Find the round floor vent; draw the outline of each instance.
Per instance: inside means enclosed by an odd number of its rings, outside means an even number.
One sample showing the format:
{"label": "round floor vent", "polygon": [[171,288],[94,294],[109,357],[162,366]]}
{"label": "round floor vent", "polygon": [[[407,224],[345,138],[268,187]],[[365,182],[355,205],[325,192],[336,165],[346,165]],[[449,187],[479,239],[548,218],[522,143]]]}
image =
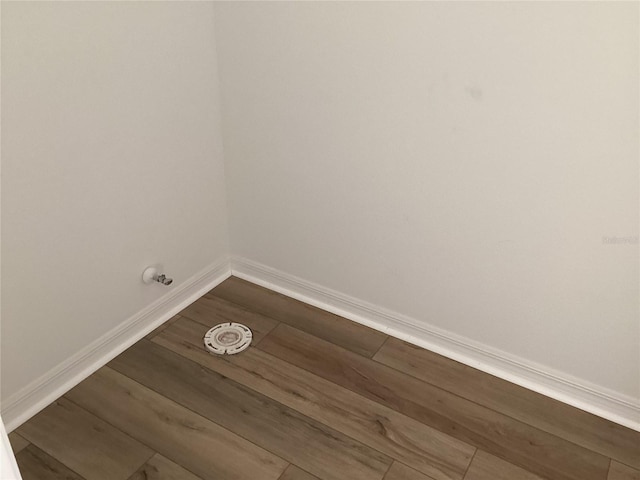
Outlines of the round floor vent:
{"label": "round floor vent", "polygon": [[250,329],[244,325],[237,323],[230,322],[228,323],[220,324],[210,329],[204,336],[204,344],[209,352],[220,355],[231,355],[241,352],[250,346],[252,339],[252,333]]}

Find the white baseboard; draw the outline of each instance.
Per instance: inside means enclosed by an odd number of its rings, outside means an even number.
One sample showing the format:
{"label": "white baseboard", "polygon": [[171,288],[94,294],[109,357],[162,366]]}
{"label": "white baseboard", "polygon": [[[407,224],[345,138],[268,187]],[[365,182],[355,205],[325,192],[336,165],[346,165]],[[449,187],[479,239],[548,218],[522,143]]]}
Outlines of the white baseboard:
{"label": "white baseboard", "polygon": [[3,402],[1,413],[6,429],[10,432],[160,325],[230,276],[231,274],[357,322],[527,388],[640,432],[640,403],[634,399],[553,370],[400,314],[343,294],[244,258],[233,257],[230,262],[226,258],[204,270],[116,327]]}
{"label": "white baseboard", "polygon": [[625,426],[640,432],[640,404],[637,400],[537,364],[409,317],[396,313],[261,264],[239,257],[231,257],[231,274],[257,284],[406,341],[529,389]]}
{"label": "white baseboard", "polygon": [[134,315],[16,393],[3,402],[1,415],[8,433],[12,431],[69,390],[170,318],[230,276],[229,258],[225,258],[203,270],[175,288],[171,289],[167,294]]}

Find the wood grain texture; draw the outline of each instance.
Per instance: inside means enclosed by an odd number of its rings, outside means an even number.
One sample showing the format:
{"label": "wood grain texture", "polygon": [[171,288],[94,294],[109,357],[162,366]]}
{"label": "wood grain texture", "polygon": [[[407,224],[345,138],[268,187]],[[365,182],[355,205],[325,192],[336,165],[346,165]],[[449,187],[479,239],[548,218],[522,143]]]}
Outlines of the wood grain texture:
{"label": "wood grain texture", "polygon": [[86,480],[54,458],[44,452],[33,445],[29,446],[16,455],[16,461],[23,480]]}
{"label": "wood grain texture", "polygon": [[223,356],[210,355],[200,347],[201,339],[206,327],[184,318],[155,338],[155,342],[199,363],[215,371],[343,433],[389,456],[400,460],[438,480],[462,479],[474,452],[475,448],[390,409],[252,347],[241,355]]}
{"label": "wood grain texture", "polygon": [[375,360],[416,377],[431,384],[480,404],[599,453],[616,459],[626,464],[640,467],[640,433],[532,391],[480,371],[437,354],[394,338],[389,338],[375,356]]}
{"label": "wood grain texture", "polygon": [[276,320],[251,311],[241,306],[217,297],[211,296],[204,296],[199,299],[181,312],[182,315],[210,328],[220,323],[231,322],[236,322],[241,323],[249,327],[252,331],[253,335],[252,344],[255,345],[269,332],[279,323]]}
{"label": "wood grain texture", "polygon": [[319,480],[318,478],[291,464],[285,471],[279,480]]}
{"label": "wood grain texture", "polygon": [[481,450],[478,450],[465,477],[465,480],[545,480],[536,475],[487,453]]}
{"label": "wood grain texture", "polygon": [[294,364],[328,380],[396,410],[463,441],[474,445],[524,468],[552,480],[601,480],[606,477],[609,462],[608,458],[457,396],[372,360],[358,355],[281,323],[262,341],[259,348],[281,359]]}
{"label": "wood grain texture", "polygon": [[640,470],[635,469],[612,460],[607,480],[640,480]]}
{"label": "wood grain texture", "polygon": [[150,339],[165,329],[180,318],[180,315],[175,315],[148,334],[145,338]]}
{"label": "wood grain texture", "polygon": [[[9,435],[25,480],[542,480],[640,480],[638,465],[639,434],[440,356],[405,343],[252,284],[231,278],[171,319]],[[203,349],[202,336],[213,324],[231,321],[245,323],[255,332],[252,348],[236,356],[214,356]]]}
{"label": "wood grain texture", "polygon": [[156,454],[136,472],[131,476],[129,480],[202,480],[192,473],[163,456],[159,454]]}
{"label": "wood grain texture", "polygon": [[253,478],[276,480],[288,465],[285,461],[214,423],[107,367],[103,367],[69,392],[66,396],[166,457],[206,480],[242,480]]}
{"label": "wood grain texture", "polygon": [[166,397],[211,420],[324,480],[337,480],[347,478],[354,480],[381,480],[392,460],[376,451],[302,414],[179,355],[149,341],[140,341],[108,364],[113,369],[141,383]]}
{"label": "wood grain texture", "polygon": [[384,480],[432,480],[431,478],[398,462],[394,462],[388,472],[384,478]]}
{"label": "wood grain texture", "polygon": [[252,311],[257,312],[296,327],[302,330],[334,343],[356,353],[369,357],[373,356],[388,336],[382,333],[320,309],[235,277],[230,277],[206,295],[215,296],[243,306]]}
{"label": "wood grain texture", "polygon": [[28,446],[30,442],[15,432],[11,432],[8,436],[14,455],[15,455]]}
{"label": "wood grain texture", "polygon": [[61,397],[19,428],[18,432],[36,446],[82,476],[92,480],[125,480],[153,455],[153,451],[139,442],[131,438],[99,418],[66,399]]}

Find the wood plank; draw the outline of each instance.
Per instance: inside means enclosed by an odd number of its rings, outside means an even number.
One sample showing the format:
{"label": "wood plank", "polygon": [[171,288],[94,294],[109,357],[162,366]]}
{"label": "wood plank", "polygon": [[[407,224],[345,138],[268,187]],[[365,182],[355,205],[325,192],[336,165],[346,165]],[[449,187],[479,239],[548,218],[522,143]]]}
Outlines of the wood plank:
{"label": "wood plank", "polygon": [[479,449],[473,460],[466,476],[464,480],[512,480],[516,479],[521,480],[543,480],[542,478],[527,471],[487,453]]}
{"label": "wood plank", "polygon": [[387,474],[384,478],[384,480],[433,480],[429,477],[398,462],[394,462],[391,467]]}
{"label": "wood plank", "polygon": [[143,340],[130,348],[111,362],[110,367],[262,447],[324,480],[337,480],[347,478],[354,480],[368,480],[381,479],[391,463],[391,459],[370,448],[255,391],[214,372],[159,345]]}
{"label": "wood plank", "polygon": [[175,315],[148,334],[147,334],[145,338],[150,339],[165,329],[180,318],[180,315]]}
{"label": "wood plank", "polygon": [[219,373],[341,432],[391,457],[398,459],[439,480],[461,479],[469,464],[475,448],[375,402],[290,364],[257,349],[251,348],[240,355],[224,356],[209,355],[200,345],[206,327],[184,318],[155,338],[154,342],[164,346]]}
{"label": "wood plank", "polygon": [[612,460],[607,480],[640,480],[640,471]]}
{"label": "wood plank", "polygon": [[82,477],[46,453],[31,444],[20,452],[16,457],[16,461],[20,471],[23,480],[84,480]]}
{"label": "wood plank", "polygon": [[276,480],[288,465],[285,461],[214,423],[107,367],[103,367],[65,395],[72,400],[153,449],[164,456],[206,480],[245,480],[251,478],[266,480]]}
{"label": "wood plank", "polygon": [[11,432],[8,436],[14,455],[18,454],[22,450],[27,447],[31,443],[15,432]]}
{"label": "wood plank", "polygon": [[514,384],[485,373],[437,354],[394,338],[390,338],[373,358],[379,362],[409,374],[424,381],[553,434],[589,449],[633,466],[640,468],[640,433]]}
{"label": "wood plank", "polygon": [[235,277],[230,277],[207,294],[207,297],[215,296],[243,306],[248,309],[288,324],[354,352],[368,357],[372,357],[388,336],[382,333],[286,296]]}
{"label": "wood plank", "polygon": [[372,360],[358,355],[281,323],[264,339],[258,348],[337,384],[352,390],[463,441],[470,443],[514,464],[552,480],[604,480],[610,459],[596,453],[457,396]]}
{"label": "wood plank", "polygon": [[279,480],[319,480],[318,478],[306,472],[299,468],[294,465],[290,465]]}
{"label": "wood plank", "polygon": [[148,462],[144,464],[142,468],[132,475],[129,480],[202,480],[192,473],[163,456],[159,454],[155,454]]}
{"label": "wood plank", "polygon": [[125,480],[153,455],[153,451],[144,445],[124,434],[109,424],[66,399],[60,398],[18,428],[18,433],[42,450],[55,458],[82,476],[94,480]]}
{"label": "wood plank", "polygon": [[182,315],[210,328],[220,323],[231,322],[236,322],[241,323],[247,326],[252,330],[253,336],[252,344],[255,345],[279,323],[276,320],[246,309],[241,306],[217,297],[210,296],[206,296],[199,299],[181,312]]}

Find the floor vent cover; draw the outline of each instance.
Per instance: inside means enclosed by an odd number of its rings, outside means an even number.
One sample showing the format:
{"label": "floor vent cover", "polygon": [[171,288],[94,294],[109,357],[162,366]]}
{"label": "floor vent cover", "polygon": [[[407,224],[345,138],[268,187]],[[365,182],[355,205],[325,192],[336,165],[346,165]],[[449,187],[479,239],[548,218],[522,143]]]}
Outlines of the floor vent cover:
{"label": "floor vent cover", "polygon": [[250,329],[244,325],[237,323],[230,322],[217,325],[209,330],[204,337],[204,344],[209,352],[220,355],[230,355],[239,353],[246,349],[250,346],[252,339],[252,333]]}

